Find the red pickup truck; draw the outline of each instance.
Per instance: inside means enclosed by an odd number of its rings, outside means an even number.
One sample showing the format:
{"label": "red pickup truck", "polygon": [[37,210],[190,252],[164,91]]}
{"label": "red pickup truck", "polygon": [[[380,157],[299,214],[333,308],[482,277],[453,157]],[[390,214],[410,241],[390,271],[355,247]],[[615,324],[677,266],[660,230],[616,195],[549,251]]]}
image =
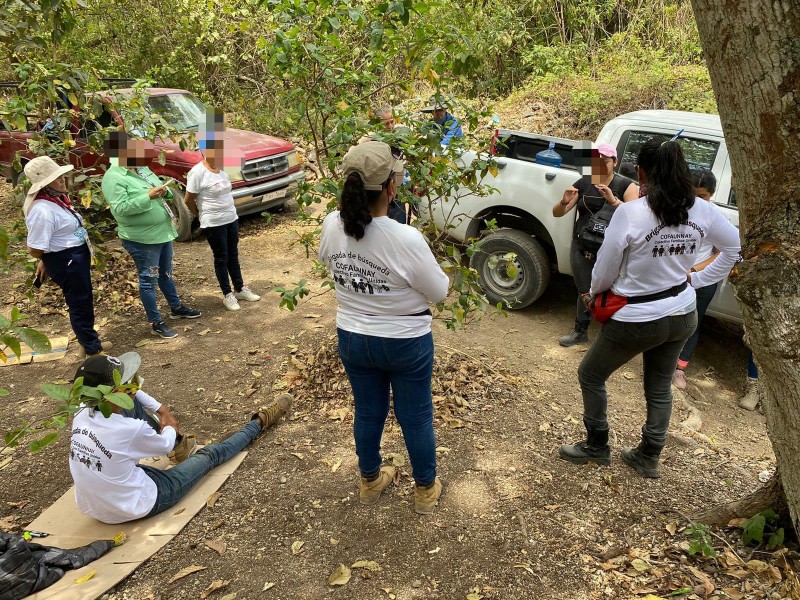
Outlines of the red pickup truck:
{"label": "red pickup truck", "polygon": [[[225,168],[233,184],[233,195],[239,216],[281,206],[295,195],[299,182],[305,178],[297,151],[291,142],[275,137],[237,129],[226,129],[225,144],[226,163],[237,166]],[[148,111],[158,114],[178,130],[186,131],[204,126],[206,108],[196,97],[186,90],[162,88],[148,88],[147,93]],[[109,106],[93,121],[85,121],[81,127],[77,119],[71,132],[75,145],[70,151],[70,160],[77,168],[88,169],[88,174],[101,174],[108,164],[108,158],[92,153],[86,139],[98,128],[124,124],[124,116]],[[22,166],[34,156],[28,149],[28,141],[42,124],[30,119],[28,131],[8,131],[0,125],[0,174],[15,185],[20,175],[13,167],[16,152],[20,153]],[[171,177],[185,185],[187,172],[203,158],[199,151],[181,150],[179,145],[169,140],[154,143],[156,157],[162,150],[166,159],[164,166],[155,157],[150,167],[152,171],[165,178]],[[178,241],[187,241],[197,232],[199,224],[184,204],[182,190],[173,189],[178,218]],[[117,89],[114,94],[133,93],[132,89]]]}

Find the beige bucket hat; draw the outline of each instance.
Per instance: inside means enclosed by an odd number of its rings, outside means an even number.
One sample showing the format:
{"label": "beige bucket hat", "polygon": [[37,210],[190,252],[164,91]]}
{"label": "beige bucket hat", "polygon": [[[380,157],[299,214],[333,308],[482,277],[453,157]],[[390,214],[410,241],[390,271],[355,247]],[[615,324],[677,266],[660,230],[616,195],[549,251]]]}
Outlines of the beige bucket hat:
{"label": "beige bucket hat", "polygon": [[24,172],[31,184],[31,186],[26,195],[23,207],[23,213],[27,216],[28,211],[36,196],[40,190],[74,168],[72,165],[60,166],[48,156],[39,156],[29,161],[24,168]]}

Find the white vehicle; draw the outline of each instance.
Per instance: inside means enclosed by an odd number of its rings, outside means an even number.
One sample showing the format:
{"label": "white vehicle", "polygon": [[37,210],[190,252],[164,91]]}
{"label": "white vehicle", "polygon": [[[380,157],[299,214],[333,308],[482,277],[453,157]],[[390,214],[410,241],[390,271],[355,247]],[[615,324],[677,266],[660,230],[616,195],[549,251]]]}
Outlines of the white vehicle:
{"label": "white vehicle", "polygon": [[[470,265],[478,271],[481,284],[490,302],[507,302],[514,309],[524,308],[538,299],[546,289],[552,271],[572,275],[569,256],[577,210],[567,217],[557,218],[552,215],[552,208],[561,198],[564,191],[580,177],[573,153],[576,141],[511,130],[500,130],[496,158],[500,169],[496,176],[488,175],[484,182],[498,191],[486,198],[470,195],[434,202],[429,216],[452,237],[461,242],[485,235],[482,250],[472,257]],[[731,183],[731,167],[719,117],[715,115],[662,110],[648,110],[629,113],[614,119],[605,125],[596,142],[615,146],[619,157],[617,169],[624,162],[635,164],[638,151],[642,144],[653,137],[668,140],[683,129],[679,141],[691,169],[711,169],[719,182],[712,200],[729,221],[738,227],[738,212]],[[726,279],[720,285],[707,313],[715,317],[741,323],[740,308]],[[563,160],[560,169],[535,163],[536,153],[546,149],[552,140]],[[485,223],[494,218],[498,229],[491,231]],[[476,154],[468,152],[463,155],[463,160],[472,161]]]}

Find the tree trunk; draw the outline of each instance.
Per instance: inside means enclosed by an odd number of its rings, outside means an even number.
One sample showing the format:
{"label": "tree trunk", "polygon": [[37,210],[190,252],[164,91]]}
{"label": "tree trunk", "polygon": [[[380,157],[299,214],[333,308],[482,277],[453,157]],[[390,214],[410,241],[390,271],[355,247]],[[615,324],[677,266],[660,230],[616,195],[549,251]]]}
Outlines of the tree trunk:
{"label": "tree trunk", "polygon": [[733,172],[739,210],[743,260],[731,275],[742,309],[749,344],[761,371],[762,399],[770,435],[794,529],[800,533],[800,12],[796,0],[691,0],[717,101]]}
{"label": "tree trunk", "polygon": [[768,508],[775,510],[778,514],[785,513],[787,506],[779,475],[777,471],[772,478],[762,487],[751,494],[739,500],[720,506],[704,510],[692,516],[693,521],[709,525],[726,526],[732,519],[741,518],[749,518]]}

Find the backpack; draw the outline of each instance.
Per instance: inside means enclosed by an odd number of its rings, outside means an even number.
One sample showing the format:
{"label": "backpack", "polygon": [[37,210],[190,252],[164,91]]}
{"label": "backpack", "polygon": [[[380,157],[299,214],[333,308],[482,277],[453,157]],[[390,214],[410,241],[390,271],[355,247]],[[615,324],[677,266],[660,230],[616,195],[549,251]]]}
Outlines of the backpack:
{"label": "backpack", "polygon": [[578,244],[582,251],[596,255],[600,248],[604,240],[605,232],[614,213],[615,208],[606,203],[602,208],[593,214],[578,234]]}

